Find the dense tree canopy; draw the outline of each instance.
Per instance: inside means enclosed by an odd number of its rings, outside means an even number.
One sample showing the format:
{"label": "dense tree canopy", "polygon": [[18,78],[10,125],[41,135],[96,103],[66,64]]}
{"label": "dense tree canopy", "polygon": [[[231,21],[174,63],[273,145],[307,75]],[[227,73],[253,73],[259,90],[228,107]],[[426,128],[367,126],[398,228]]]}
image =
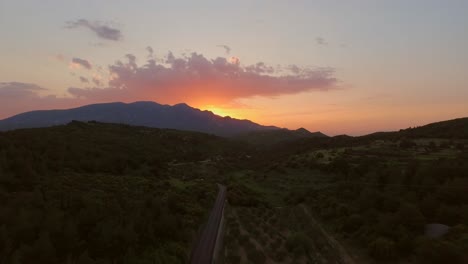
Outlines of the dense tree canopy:
{"label": "dense tree canopy", "polygon": [[74,122],[66,126],[42,129],[31,129],[0,133],[0,263],[182,263],[186,261],[193,238],[212,204],[217,188],[213,181],[174,181],[178,174],[171,170],[171,164],[196,163],[212,159],[238,149],[223,139],[206,134],[93,123]]}

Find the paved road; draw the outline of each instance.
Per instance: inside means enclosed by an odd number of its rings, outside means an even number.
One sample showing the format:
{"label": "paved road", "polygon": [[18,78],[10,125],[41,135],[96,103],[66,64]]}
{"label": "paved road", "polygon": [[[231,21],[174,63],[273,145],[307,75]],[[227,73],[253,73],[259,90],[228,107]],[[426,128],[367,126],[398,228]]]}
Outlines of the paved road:
{"label": "paved road", "polygon": [[226,198],[226,187],[222,185],[219,185],[219,190],[218,195],[213,208],[211,212],[207,222],[199,239],[192,252],[190,262],[192,264],[211,264],[213,260],[214,250],[216,244],[216,240],[218,232],[219,226],[221,222],[223,210]]}

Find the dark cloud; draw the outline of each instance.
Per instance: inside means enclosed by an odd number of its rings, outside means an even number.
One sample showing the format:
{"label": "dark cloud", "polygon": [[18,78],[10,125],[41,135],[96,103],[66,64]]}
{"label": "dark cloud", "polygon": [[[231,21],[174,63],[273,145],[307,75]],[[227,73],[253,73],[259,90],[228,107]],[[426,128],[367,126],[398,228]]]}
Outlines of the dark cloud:
{"label": "dark cloud", "polygon": [[82,76],[79,77],[79,78],[82,83],[89,83],[89,80],[86,78]]}
{"label": "dark cloud", "polygon": [[84,59],[77,58],[73,58],[72,61],[73,64],[81,66],[89,70],[93,67],[92,66],[90,62]]}
{"label": "dark cloud", "polygon": [[66,24],[66,28],[70,28],[71,29],[81,27],[87,28],[94,32],[98,37],[109,40],[118,41],[122,39],[122,34],[120,30],[104,24],[102,22],[96,21],[89,21],[85,19],[78,19],[80,20],[72,21],[68,21]]}
{"label": "dark cloud", "polygon": [[109,66],[109,71],[113,77],[106,88],[96,88],[86,89],[73,87],[69,89],[69,93],[80,98],[96,98],[110,100],[134,100],[149,99],[162,102],[199,102],[205,99],[209,99],[216,103],[225,103],[235,99],[256,96],[275,96],[317,90],[326,90],[335,88],[337,80],[334,76],[334,69],[328,68],[310,68],[297,66],[286,68],[281,72],[262,62],[253,65],[241,66],[239,58],[229,59],[219,57],[211,60],[198,53],[193,53],[189,56],[176,57],[173,53],[169,52],[164,63],[158,63],[153,60],[148,60],[145,65],[137,66],[136,57],[128,53],[126,62],[118,61],[114,64]]}
{"label": "dark cloud", "polygon": [[217,45],[217,47],[220,47],[224,49],[227,55],[228,54],[229,55],[231,51],[231,48],[229,46],[225,45]]}
{"label": "dark cloud", "polygon": [[317,44],[319,45],[323,45],[324,46],[328,45],[328,43],[325,39],[321,37],[318,37],[315,39]]}

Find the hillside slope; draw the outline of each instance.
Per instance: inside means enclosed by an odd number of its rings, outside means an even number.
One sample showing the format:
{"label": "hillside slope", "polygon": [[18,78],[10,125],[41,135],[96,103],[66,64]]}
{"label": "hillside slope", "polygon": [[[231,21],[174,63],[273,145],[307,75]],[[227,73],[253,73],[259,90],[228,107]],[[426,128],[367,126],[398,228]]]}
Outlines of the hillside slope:
{"label": "hillside slope", "polygon": [[285,143],[301,139],[314,138],[327,138],[328,136],[320,132],[311,132],[303,128],[295,130],[282,129],[272,130],[256,131],[243,134],[236,136],[235,138],[241,141],[247,142],[251,144],[268,146],[280,143]]}
{"label": "hillside slope", "polygon": [[214,201],[217,182],[220,176],[218,166],[224,168],[228,158],[242,156],[242,145],[232,143],[227,139],[201,133],[112,124],[73,122],[67,125],[47,128],[23,129],[0,133],[0,221],[0,263],[153,263],[187,263],[193,237],[202,224]]}

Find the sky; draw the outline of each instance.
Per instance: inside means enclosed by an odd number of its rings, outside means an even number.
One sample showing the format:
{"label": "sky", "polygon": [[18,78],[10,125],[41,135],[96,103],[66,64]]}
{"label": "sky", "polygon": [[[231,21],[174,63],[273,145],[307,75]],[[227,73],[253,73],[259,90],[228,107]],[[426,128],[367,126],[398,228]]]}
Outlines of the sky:
{"label": "sky", "polygon": [[186,103],[194,107],[241,119],[249,119],[257,123],[295,129],[303,127],[311,131],[321,131],[330,135],[361,135],[378,131],[388,131],[427,124],[432,122],[468,116],[468,0],[353,0],[345,1],[333,0],[259,1],[249,0],[227,1],[83,0],[51,1],[0,0],[0,119],[27,111],[42,109],[64,109],[93,103],[114,102],[154,101],[163,104]]}

